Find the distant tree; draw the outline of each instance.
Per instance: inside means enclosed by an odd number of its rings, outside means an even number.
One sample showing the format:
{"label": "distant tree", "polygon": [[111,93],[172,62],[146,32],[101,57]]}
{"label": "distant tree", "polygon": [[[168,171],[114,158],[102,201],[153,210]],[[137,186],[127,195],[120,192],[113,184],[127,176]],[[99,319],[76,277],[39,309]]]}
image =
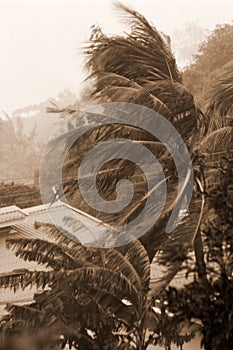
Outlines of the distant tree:
{"label": "distant tree", "polygon": [[1,157],[0,172],[1,173],[0,178],[3,180],[17,180],[21,179],[22,182],[26,178],[33,177],[33,172],[36,166],[38,166],[40,153],[41,153],[41,146],[36,142],[35,137],[35,126],[29,135],[25,135],[23,132],[23,120],[19,118],[17,119],[16,126],[10,117],[6,114],[4,115],[8,118],[0,119],[0,153]]}
{"label": "distant tree", "polygon": [[202,45],[201,43],[199,48],[199,52],[194,56],[194,63],[189,66],[185,69],[183,74],[184,84],[188,89],[195,97],[196,101],[201,108],[205,107],[205,102],[206,91],[213,85],[213,81],[216,75],[223,66],[232,60],[233,54],[233,25],[229,24],[225,24],[223,25],[218,25],[213,32],[212,31]]}

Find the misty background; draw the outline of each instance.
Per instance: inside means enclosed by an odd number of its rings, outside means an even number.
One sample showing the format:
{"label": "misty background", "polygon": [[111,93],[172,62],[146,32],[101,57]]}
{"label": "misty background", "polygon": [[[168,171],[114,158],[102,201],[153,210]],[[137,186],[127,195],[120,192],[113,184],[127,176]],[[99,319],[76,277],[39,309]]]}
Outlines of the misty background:
{"label": "misty background", "polygon": [[[85,94],[85,85],[83,81],[87,75],[84,69],[84,57],[82,49],[88,41],[92,26],[98,23],[106,34],[119,34],[128,28],[116,13],[111,0],[86,0],[0,0],[0,46],[1,50],[0,61],[0,182],[31,182],[39,165],[40,157],[43,147],[51,133],[60,121],[60,116],[56,114],[47,114],[46,109],[54,104],[60,107],[81,104]],[[184,72],[194,61],[200,45],[217,25],[221,24],[232,23],[232,9],[231,0],[216,1],[170,0],[148,0],[144,1],[136,0],[129,0],[125,3],[140,12],[160,30],[171,38],[171,45],[179,66]]]}

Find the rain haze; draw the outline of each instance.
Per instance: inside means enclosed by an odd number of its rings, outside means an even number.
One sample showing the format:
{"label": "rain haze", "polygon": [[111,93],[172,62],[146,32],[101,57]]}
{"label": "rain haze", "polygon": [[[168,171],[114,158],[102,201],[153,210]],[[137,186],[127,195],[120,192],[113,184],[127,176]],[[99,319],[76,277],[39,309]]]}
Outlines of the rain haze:
{"label": "rain haze", "polygon": [[[106,33],[119,33],[128,28],[116,14],[112,1],[108,0],[93,1],[49,0],[36,0],[8,1],[0,0],[0,46],[1,50],[0,67],[0,90],[1,102],[0,109],[10,114],[16,109],[29,105],[39,103],[48,98],[56,96],[59,92],[67,88],[78,93],[82,87],[82,82],[86,75],[83,70],[84,57],[81,49],[87,41],[90,33],[90,27],[94,24],[98,23]],[[193,47],[203,40],[203,35],[218,24],[232,23],[232,0],[214,1],[169,0],[159,1],[149,1],[129,0],[125,3],[138,10],[160,30],[171,36],[173,50],[176,55],[178,63],[181,67],[188,63],[191,57],[184,58],[185,48],[182,55],[179,55],[179,49],[187,44],[182,41],[193,40]],[[195,38],[189,39],[192,32]]]}

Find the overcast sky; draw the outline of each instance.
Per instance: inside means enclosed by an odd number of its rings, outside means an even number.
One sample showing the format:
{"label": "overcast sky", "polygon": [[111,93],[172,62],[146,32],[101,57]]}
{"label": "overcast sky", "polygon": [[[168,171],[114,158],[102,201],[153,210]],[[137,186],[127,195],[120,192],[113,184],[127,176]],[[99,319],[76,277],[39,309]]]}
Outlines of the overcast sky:
{"label": "overcast sky", "polygon": [[[107,33],[118,33],[126,29],[115,12],[111,0],[4,0],[0,0],[0,109],[10,113],[14,110],[28,105],[38,103],[50,97],[56,96],[59,91],[70,88],[74,91],[79,91],[84,75],[82,68],[83,57],[80,49],[89,37],[91,24],[99,23]],[[233,22],[233,0],[127,0],[125,3],[134,7],[156,25],[158,29],[172,36],[175,30],[182,30],[187,22],[197,23],[207,29],[213,29],[216,24]]]}

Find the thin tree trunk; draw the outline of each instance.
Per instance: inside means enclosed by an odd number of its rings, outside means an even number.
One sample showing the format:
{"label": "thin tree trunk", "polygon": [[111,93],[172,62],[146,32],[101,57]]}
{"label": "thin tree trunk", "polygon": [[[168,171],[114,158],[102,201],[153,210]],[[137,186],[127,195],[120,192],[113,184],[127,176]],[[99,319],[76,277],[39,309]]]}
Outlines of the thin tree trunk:
{"label": "thin tree trunk", "polygon": [[196,262],[197,271],[199,279],[203,280],[203,281],[207,282],[206,264],[205,263],[204,256],[203,245],[200,228],[199,228],[195,239],[194,242],[194,247]]}

